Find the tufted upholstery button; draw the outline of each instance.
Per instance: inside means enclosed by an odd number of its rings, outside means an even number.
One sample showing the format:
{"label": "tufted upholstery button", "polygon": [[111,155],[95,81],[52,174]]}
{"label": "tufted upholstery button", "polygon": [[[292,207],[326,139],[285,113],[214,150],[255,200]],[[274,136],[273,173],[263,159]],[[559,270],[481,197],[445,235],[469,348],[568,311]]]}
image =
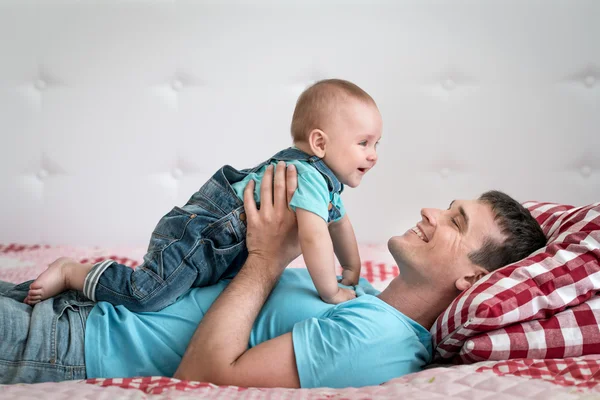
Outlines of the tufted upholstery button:
{"label": "tufted upholstery button", "polygon": [[183,175],[183,171],[179,168],[174,168],[171,173],[174,179],[180,179]]}
{"label": "tufted upholstery button", "polygon": [[34,85],[38,90],[42,90],[46,89],[47,85],[45,81],[41,79],[39,79],[35,81]]}
{"label": "tufted upholstery button", "polygon": [[443,86],[448,90],[451,90],[455,88],[455,83],[452,79],[448,78],[443,82]]}
{"label": "tufted upholstery button", "polygon": [[594,86],[595,82],[595,78],[593,75],[589,75],[585,77],[584,81],[586,85],[586,86],[590,87]]}
{"label": "tufted upholstery button", "polygon": [[581,169],[581,175],[586,178],[590,176],[592,171],[590,166],[583,166]]}
{"label": "tufted upholstery button", "polygon": [[40,169],[37,173],[37,175],[38,179],[42,180],[46,178],[48,175],[48,171],[44,169]]}
{"label": "tufted upholstery button", "polygon": [[440,171],[440,176],[441,174],[442,178],[447,178],[449,176],[450,172],[451,171],[447,168],[442,168]]}
{"label": "tufted upholstery button", "polygon": [[179,91],[183,88],[183,84],[180,80],[176,79],[172,81],[171,85],[173,90],[178,91]]}

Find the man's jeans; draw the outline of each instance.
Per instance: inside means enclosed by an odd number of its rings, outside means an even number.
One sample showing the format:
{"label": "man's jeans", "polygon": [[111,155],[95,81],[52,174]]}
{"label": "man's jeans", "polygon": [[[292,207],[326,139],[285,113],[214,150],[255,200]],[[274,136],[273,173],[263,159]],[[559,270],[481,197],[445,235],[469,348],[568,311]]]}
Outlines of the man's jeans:
{"label": "man's jeans", "polygon": [[0,384],[21,383],[30,383],[82,379],[86,378],[84,347],[85,326],[87,318],[94,304],[77,291],[69,291],[41,302],[32,307],[24,303],[31,281],[17,285],[0,281]]}

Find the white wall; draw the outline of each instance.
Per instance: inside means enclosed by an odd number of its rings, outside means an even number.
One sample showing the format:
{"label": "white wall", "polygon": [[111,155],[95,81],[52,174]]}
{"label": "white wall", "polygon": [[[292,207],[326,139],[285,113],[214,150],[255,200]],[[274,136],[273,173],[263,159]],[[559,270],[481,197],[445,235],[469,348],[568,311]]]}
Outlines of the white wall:
{"label": "white wall", "polygon": [[453,198],[473,197],[490,188],[503,190],[520,200],[543,200],[579,204],[600,201],[600,1],[584,1],[310,1],[0,1],[0,242],[116,245],[145,244],[157,220],[175,204],[182,204],[220,165],[228,163],[240,168],[251,166],[290,144],[289,125],[297,95],[318,78],[337,77],[352,80],[370,93],[378,103],[385,121],[378,166],[366,176],[360,188],[346,190],[343,196],[361,242],[381,242],[415,224],[422,206],[446,207]]}

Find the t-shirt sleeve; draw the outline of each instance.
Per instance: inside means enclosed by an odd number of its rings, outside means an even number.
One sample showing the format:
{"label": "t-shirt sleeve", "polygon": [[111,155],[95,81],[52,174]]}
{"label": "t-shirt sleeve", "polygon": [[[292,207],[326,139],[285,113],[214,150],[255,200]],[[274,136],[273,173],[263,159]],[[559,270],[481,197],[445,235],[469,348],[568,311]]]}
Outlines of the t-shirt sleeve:
{"label": "t-shirt sleeve", "polygon": [[346,213],[346,211],[343,202],[339,193],[334,193],[332,203],[339,209],[340,213],[340,217],[334,220],[334,221],[338,221],[342,219]]}
{"label": "t-shirt sleeve", "polygon": [[298,187],[290,202],[290,206],[295,212],[298,207],[311,212],[323,218],[326,223],[328,219],[329,193],[326,181],[318,171],[308,170],[298,175]]}
{"label": "t-shirt sleeve", "polygon": [[[295,324],[292,332],[295,356],[301,387],[305,388],[318,387],[358,387],[381,384],[393,378],[409,373],[418,371],[428,362],[429,354],[414,332],[401,321],[377,311],[366,313],[353,310],[340,311],[323,318],[312,318]],[[385,323],[380,324],[382,317]]]}

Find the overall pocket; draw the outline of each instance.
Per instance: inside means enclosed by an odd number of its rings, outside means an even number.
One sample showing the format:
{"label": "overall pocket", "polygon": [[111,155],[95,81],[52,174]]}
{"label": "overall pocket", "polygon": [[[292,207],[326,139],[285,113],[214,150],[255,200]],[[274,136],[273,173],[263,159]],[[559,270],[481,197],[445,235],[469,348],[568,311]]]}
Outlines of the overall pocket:
{"label": "overall pocket", "polygon": [[148,249],[148,253],[160,251],[174,242],[180,240],[184,234],[187,226],[196,215],[176,206],[159,221],[152,233]]}
{"label": "overall pocket", "polygon": [[85,323],[86,317],[84,316],[91,308],[91,303],[78,302],[66,304],[61,311],[56,317],[53,328],[53,357],[50,361],[51,364],[64,367],[65,379],[77,379],[78,377],[85,376]]}
{"label": "overall pocket", "polygon": [[231,220],[234,216],[230,214],[205,227],[201,234],[202,239],[211,242],[213,249],[217,252],[227,252],[230,248],[235,247],[246,239],[238,237]]}

